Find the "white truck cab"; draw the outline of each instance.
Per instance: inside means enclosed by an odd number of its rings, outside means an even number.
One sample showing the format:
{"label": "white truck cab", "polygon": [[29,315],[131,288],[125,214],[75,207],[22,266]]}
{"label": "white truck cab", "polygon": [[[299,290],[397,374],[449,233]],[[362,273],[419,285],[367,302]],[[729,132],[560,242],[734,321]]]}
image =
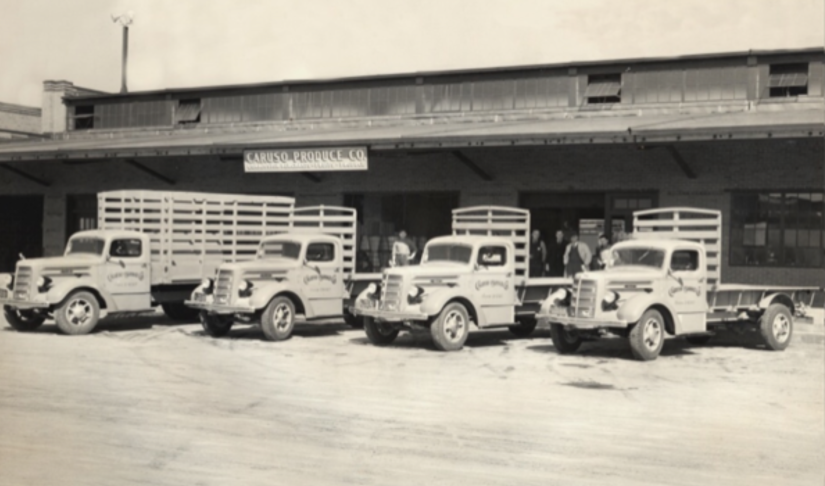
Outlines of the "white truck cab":
{"label": "white truck cab", "polygon": [[19,331],[31,331],[38,328],[48,317],[53,317],[60,330],[67,334],[85,334],[93,330],[100,319],[108,315],[125,315],[153,311],[158,304],[170,318],[177,320],[197,319],[197,313],[184,305],[184,301],[205,275],[212,274],[219,264],[252,258],[257,244],[262,236],[284,227],[292,213],[295,199],[276,196],[255,196],[203,193],[129,190],[98,193],[98,229],[76,233],[69,239],[63,256],[19,260],[15,274],[4,277],[5,285],[0,285],[0,300],[7,322]]}
{"label": "white truck cab", "polygon": [[752,327],[758,329],[769,349],[782,350],[790,343],[794,316],[804,316],[805,301],[813,302],[814,295],[822,289],[726,284],[720,284],[721,215],[718,211],[690,208],[664,208],[636,212],[634,239],[613,245],[607,268],[600,271],[584,272],[576,276],[571,287],[559,289],[547,297],[537,315],[538,321],[550,324],[554,345],[560,353],[575,352],[583,340],[594,340],[609,332],[628,338],[633,355],[639,360],[653,360],[659,355],[667,337],[684,337],[693,344],[706,343],[720,326]]}
{"label": "white truck cab", "polygon": [[380,346],[393,342],[401,330],[409,330],[413,326],[428,327],[436,348],[451,351],[462,349],[472,325],[481,328],[506,327],[519,336],[529,335],[535,327],[535,308],[524,297],[531,286],[544,296],[555,285],[567,282],[555,282],[551,279],[528,279],[526,275],[529,226],[529,212],[521,209],[491,206],[482,206],[453,210],[453,235],[434,238],[425,245],[420,265],[385,269],[380,285],[369,286],[356,300],[353,313],[364,317],[364,328],[370,341]]}
{"label": "white truck cab", "polygon": [[284,233],[266,237],[261,241],[253,260],[220,265],[214,278],[206,278],[194,291],[186,304],[200,311],[201,322],[206,333],[214,337],[226,335],[235,323],[260,324],[266,339],[278,341],[289,338],[297,322],[323,323],[331,319],[348,318],[345,312],[356,278],[378,280],[376,275],[354,276],[355,209],[330,206],[305,207],[296,208]]}

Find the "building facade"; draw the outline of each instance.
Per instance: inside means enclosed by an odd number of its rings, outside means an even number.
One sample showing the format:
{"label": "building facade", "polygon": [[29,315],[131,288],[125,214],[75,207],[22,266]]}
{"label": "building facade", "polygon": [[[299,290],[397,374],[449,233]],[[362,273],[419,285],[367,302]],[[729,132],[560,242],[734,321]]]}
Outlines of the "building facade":
{"label": "building facade", "polygon": [[[294,195],[300,205],[326,204],[345,205],[359,209],[360,250],[368,268],[386,265],[391,237],[402,228],[419,241],[450,231],[450,209],[482,203],[530,208],[532,224],[549,240],[557,230],[577,231],[592,242],[600,231],[614,236],[630,230],[633,210],[669,206],[697,206],[723,211],[722,281],[759,284],[822,285],[825,280],[825,146],[824,50],[810,49],[449,72],[113,94],[67,92],[61,96],[63,104],[43,108],[54,127],[50,140],[0,145],[0,163],[15,169],[0,174],[0,215],[28,210],[26,218],[38,221],[39,253],[58,254],[70,233],[96,224],[96,191],[126,188],[187,190]],[[296,154],[316,164],[301,172],[250,172],[249,158],[277,152]],[[366,157],[364,170],[316,170],[336,151],[361,150]],[[6,271],[20,244],[4,242]]]}

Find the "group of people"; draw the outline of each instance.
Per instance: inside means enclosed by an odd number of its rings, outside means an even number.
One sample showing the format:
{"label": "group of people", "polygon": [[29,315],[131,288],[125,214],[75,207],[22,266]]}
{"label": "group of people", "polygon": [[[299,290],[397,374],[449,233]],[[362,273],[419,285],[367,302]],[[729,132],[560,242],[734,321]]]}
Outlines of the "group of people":
{"label": "group of people", "polygon": [[531,237],[529,260],[529,277],[573,277],[577,274],[589,270],[597,270],[605,268],[609,258],[610,242],[609,238],[604,234],[599,234],[597,247],[593,253],[587,244],[579,240],[579,235],[572,231],[567,239],[563,230],[556,231],[554,238],[548,246],[542,241],[540,230],[533,230]]}

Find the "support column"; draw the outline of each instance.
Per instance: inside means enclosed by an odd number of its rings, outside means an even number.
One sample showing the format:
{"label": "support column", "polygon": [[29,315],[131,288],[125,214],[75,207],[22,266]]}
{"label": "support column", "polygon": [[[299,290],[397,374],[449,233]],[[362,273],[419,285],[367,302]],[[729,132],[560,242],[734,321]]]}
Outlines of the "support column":
{"label": "support column", "polygon": [[64,249],[66,237],[66,198],[65,194],[59,193],[47,193],[44,197],[43,236],[43,246],[44,256],[57,256],[62,255]]}

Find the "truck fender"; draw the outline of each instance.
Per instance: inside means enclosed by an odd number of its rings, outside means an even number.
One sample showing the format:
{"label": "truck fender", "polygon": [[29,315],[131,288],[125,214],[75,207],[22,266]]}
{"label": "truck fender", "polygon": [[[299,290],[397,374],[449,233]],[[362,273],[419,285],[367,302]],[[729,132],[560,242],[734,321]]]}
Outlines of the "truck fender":
{"label": "truck fender", "polygon": [[764,311],[774,303],[779,303],[784,305],[788,308],[792,315],[795,313],[796,306],[792,298],[788,294],[780,292],[777,292],[766,295],[759,303],[759,309]]}
{"label": "truck fender", "polygon": [[[429,293],[425,297],[420,307],[421,311],[431,317],[438,315],[447,303],[454,300],[460,300],[466,307],[471,319],[475,321],[478,327],[483,327],[486,323],[486,319],[483,312],[478,312],[481,308],[478,302],[462,293],[460,287],[454,287],[450,288],[442,288]],[[401,297],[406,299],[406,296]]]}
{"label": "truck fender", "polygon": [[284,293],[290,294],[294,299],[297,298],[297,302],[295,302],[296,309],[296,313],[301,313],[300,310],[303,309],[304,313],[307,318],[312,317],[314,314],[308,300],[302,290],[294,288],[295,286],[286,281],[284,282],[274,282],[259,286],[255,290],[249,300],[251,306],[258,310],[264,309],[275,296]]}
{"label": "truck fender", "polygon": [[676,328],[678,325],[678,316],[672,304],[666,300],[661,300],[653,294],[644,293],[633,297],[622,303],[617,313],[617,317],[621,320],[629,324],[638,322],[641,318],[645,311],[654,306],[660,307],[667,311],[669,315],[664,315],[666,330],[671,334],[676,334]]}
{"label": "truck fender", "polygon": [[68,295],[76,290],[83,289],[88,289],[100,299],[102,300],[101,305],[108,314],[117,310],[117,306],[113,298],[110,293],[100,288],[93,280],[84,278],[79,279],[65,280],[56,284],[49,289],[47,293],[47,301],[52,305],[60,304]]}

